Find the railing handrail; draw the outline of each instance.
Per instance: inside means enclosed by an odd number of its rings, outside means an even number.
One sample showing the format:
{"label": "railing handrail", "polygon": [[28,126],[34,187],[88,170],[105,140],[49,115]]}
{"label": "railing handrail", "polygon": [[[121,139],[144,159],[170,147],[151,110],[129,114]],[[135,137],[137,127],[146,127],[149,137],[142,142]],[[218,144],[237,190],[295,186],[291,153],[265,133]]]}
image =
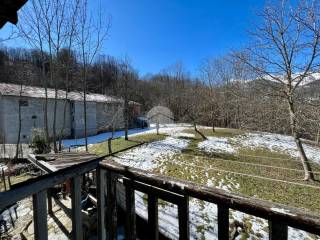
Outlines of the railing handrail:
{"label": "railing handrail", "polygon": [[166,190],[174,193],[196,198],[202,200],[217,204],[255,216],[271,221],[275,220],[289,226],[315,234],[320,236],[320,216],[308,213],[300,209],[291,207],[284,205],[237,194],[195,183],[162,175],[151,173],[150,172],[122,165],[116,162],[109,160],[105,160],[100,163],[100,167],[113,173],[127,178],[136,181]]}
{"label": "railing handrail", "polygon": [[105,158],[105,156],[86,162],[80,163],[76,165],[65,168],[52,173],[45,174],[38,177],[27,180],[21,183],[15,184],[13,189],[5,192],[0,192],[0,209],[6,208],[8,206],[27,197],[31,196],[42,191],[50,188],[54,186],[62,183],[69,179],[87,172],[91,171],[99,166],[99,162]]}
{"label": "railing handrail", "polygon": [[143,143],[137,143],[137,145],[131,146],[109,154],[104,155],[90,161],[85,162],[81,163],[61,169],[55,172],[42,175],[36,178],[29,179],[23,182],[15,184],[13,189],[5,192],[0,192],[0,209],[3,209],[10,205],[27,197],[62,183],[69,179],[76,176],[95,169],[99,166],[99,162],[106,158],[138,146],[145,144]]}

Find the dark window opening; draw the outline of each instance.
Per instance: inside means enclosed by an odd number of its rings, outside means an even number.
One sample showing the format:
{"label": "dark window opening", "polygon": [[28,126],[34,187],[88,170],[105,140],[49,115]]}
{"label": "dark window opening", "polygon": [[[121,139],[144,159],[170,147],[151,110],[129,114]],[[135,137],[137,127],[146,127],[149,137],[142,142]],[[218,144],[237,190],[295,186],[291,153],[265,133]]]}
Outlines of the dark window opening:
{"label": "dark window opening", "polygon": [[19,105],[23,107],[26,106],[28,106],[28,101],[26,100],[19,100]]}

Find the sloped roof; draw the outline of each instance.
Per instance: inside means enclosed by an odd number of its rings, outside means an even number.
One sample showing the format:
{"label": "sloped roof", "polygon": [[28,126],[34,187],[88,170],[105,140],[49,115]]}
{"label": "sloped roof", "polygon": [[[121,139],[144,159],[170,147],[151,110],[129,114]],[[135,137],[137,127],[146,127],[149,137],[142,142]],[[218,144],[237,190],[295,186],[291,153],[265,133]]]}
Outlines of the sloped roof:
{"label": "sloped roof", "polygon": [[[25,97],[36,98],[45,98],[45,89],[43,88],[23,85],[22,88],[21,96]],[[16,84],[0,83],[0,94],[4,96],[20,96],[21,86]],[[86,96],[86,101],[91,102],[122,102],[123,100],[118,98],[104,95],[100,94],[88,93]],[[82,92],[68,92],[68,99],[72,101],[83,101],[84,95]],[[49,99],[55,99],[55,90],[51,88],[47,88],[47,95]],[[57,99],[65,99],[66,93],[66,91],[60,90],[58,90],[57,95]]]}
{"label": "sloped roof", "polygon": [[0,3],[0,28],[1,28],[8,22],[10,22],[14,24],[17,24],[18,20],[17,11],[28,1],[26,0],[1,0]]}

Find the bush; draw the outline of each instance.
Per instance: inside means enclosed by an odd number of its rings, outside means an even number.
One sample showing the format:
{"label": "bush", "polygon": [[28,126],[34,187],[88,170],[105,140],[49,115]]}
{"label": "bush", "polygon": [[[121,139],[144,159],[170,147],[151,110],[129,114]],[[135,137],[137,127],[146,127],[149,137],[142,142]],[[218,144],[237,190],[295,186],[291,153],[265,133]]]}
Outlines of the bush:
{"label": "bush", "polygon": [[35,148],[35,152],[36,154],[40,154],[49,153],[50,151],[50,146],[47,140],[46,141],[46,137],[44,129],[38,128],[34,128],[32,129],[31,140],[31,146]]}

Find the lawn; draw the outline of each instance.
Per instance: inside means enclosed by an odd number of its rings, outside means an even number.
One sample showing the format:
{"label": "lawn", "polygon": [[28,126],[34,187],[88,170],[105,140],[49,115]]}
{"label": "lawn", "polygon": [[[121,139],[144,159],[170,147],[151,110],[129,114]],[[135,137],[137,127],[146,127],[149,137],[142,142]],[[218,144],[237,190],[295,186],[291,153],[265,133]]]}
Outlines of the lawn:
{"label": "lawn", "polygon": [[[115,152],[128,148],[139,145],[142,142],[147,142],[147,143],[163,139],[165,138],[165,135],[149,134],[141,134],[137,135],[129,136],[129,140],[128,141],[121,137],[119,138],[113,139],[111,144],[112,148],[112,151]],[[89,145],[89,152],[92,153],[96,154],[100,156],[104,155],[109,154],[108,146],[108,142],[103,142],[101,143]]]}
{"label": "lawn", "polygon": [[[160,132],[167,134],[162,136],[152,135],[139,137],[152,142],[119,154],[113,159],[119,163],[165,175],[186,180],[236,193],[240,193],[249,197],[254,197],[304,209],[315,214],[320,214],[320,165],[314,162],[319,162],[320,149],[313,146],[306,145],[307,154],[313,161],[311,165],[318,182],[303,182],[303,168],[293,149],[292,143],[287,136],[230,129],[217,128],[215,132],[208,128],[201,127],[199,128],[209,139],[205,141],[191,127],[177,126],[172,126],[161,128]],[[202,201],[192,199],[190,203],[191,227],[191,235],[197,239],[216,239],[216,211],[212,204]],[[239,239],[268,239],[268,230],[266,221],[246,214],[242,215],[232,210],[229,218],[245,223],[246,228]],[[165,223],[172,220],[176,210],[172,205],[162,201],[159,207],[159,213],[162,217],[162,228],[167,234],[169,238],[175,237],[176,230],[174,226],[170,226]],[[316,239],[316,237],[301,231],[289,230],[289,238],[302,239]],[[143,196],[136,195],[140,213],[146,210]],[[262,136],[258,142],[257,134]],[[271,143],[276,146],[267,145]],[[134,139],[138,141],[142,139]]]}
{"label": "lawn", "polygon": [[[296,207],[303,208],[308,211],[320,213],[320,165],[315,163],[311,163],[317,182],[306,182],[302,180],[304,175],[303,169],[299,160],[285,153],[271,151],[264,148],[238,148],[237,154],[230,154],[218,152],[208,153],[198,148],[198,144],[202,141],[199,135],[196,134],[193,129],[188,129],[184,132],[195,134],[195,139],[189,138],[190,142],[189,146],[180,153],[176,154],[166,161],[162,161],[161,168],[156,169],[156,172],[171,176],[180,178],[207,185],[211,185],[235,192]],[[232,129],[217,129],[214,134],[211,129],[200,129],[206,136],[227,137],[234,137],[244,132]],[[275,181],[270,180],[275,178]]]}

